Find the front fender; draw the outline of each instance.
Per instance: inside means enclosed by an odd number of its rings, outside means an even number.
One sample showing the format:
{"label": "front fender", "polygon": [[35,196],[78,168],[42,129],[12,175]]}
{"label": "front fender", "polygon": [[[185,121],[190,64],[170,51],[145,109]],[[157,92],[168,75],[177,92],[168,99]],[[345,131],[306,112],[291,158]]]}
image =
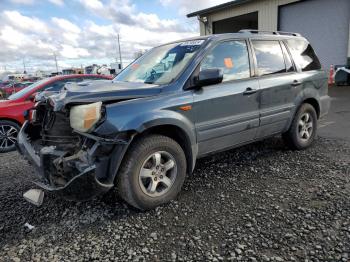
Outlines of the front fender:
{"label": "front fender", "polygon": [[188,145],[191,149],[192,161],[193,167],[197,156],[198,151],[194,121],[194,116],[192,110],[184,111],[180,109],[181,106],[186,105],[191,105],[193,102],[193,97],[191,92],[185,92],[153,97],[120,102],[106,106],[106,116],[105,121],[94,131],[98,136],[114,137],[122,133],[128,133],[130,134],[141,133],[153,127],[165,126],[174,126],[180,129],[186,137],[185,136]]}
{"label": "front fender", "polygon": [[157,126],[167,125],[171,125],[176,126],[185,132],[189,139],[191,143],[191,145],[196,143],[195,131],[195,127],[193,123],[185,116],[177,112],[172,111],[168,110],[162,110],[155,112],[148,112],[140,115],[126,123],[120,131],[134,130],[141,133],[150,128]]}
{"label": "front fender", "polygon": [[192,105],[193,101],[193,96],[191,92],[182,92],[180,93],[167,94],[149,98],[125,101],[109,105],[106,106],[106,118],[103,124],[96,129],[97,133],[107,136],[126,131],[135,131],[140,133],[151,127],[162,125],[173,125],[178,127],[184,131],[187,135],[192,145],[196,143],[194,120],[194,116],[192,110],[186,111],[181,110],[180,107],[184,105]]}

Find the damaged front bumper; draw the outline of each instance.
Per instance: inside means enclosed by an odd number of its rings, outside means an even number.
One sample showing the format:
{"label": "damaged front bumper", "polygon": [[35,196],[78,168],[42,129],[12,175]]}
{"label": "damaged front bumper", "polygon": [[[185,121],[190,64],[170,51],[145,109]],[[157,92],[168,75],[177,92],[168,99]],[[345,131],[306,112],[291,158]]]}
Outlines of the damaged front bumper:
{"label": "damaged front bumper", "polygon": [[[108,191],[114,186],[114,179],[124,154],[128,145],[128,141],[120,140],[108,140],[87,134],[80,134],[88,136],[85,138],[93,141],[93,145],[89,148],[83,147],[73,155],[67,155],[67,152],[61,151],[55,146],[49,146],[35,147],[32,142],[26,130],[30,127],[30,123],[26,121],[18,135],[18,149],[23,156],[35,167],[39,176],[38,181],[32,181],[38,186],[45,190],[55,193],[68,200],[77,201],[83,201],[91,199]],[[106,143],[111,148],[109,154],[101,153],[101,148],[106,147]],[[65,179],[57,178],[56,174],[63,175]]]}

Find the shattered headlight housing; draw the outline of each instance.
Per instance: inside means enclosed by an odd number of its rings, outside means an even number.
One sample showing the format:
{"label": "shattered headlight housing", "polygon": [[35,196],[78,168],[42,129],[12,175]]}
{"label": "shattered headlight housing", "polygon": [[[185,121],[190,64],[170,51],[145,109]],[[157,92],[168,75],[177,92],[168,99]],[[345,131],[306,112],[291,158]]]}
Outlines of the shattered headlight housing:
{"label": "shattered headlight housing", "polygon": [[82,132],[86,132],[92,129],[101,118],[101,116],[102,102],[99,102],[95,103],[84,105],[75,106],[71,108],[70,113],[70,124],[73,129]]}

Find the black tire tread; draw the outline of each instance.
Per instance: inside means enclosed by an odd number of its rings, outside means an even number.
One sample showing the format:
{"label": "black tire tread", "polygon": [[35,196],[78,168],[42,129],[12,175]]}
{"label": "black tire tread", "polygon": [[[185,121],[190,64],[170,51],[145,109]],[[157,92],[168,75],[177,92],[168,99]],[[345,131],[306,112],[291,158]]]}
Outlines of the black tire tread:
{"label": "black tire tread", "polygon": [[[125,156],[121,166],[120,170],[117,175],[117,179],[116,179],[118,195],[129,204],[134,207],[141,210],[145,210],[150,209],[140,205],[136,199],[130,184],[129,176],[134,170],[136,158],[144,152],[144,150],[148,150],[156,145],[168,145],[172,147],[183,155],[182,164],[186,165],[186,159],[183,151],[180,145],[174,140],[168,137],[160,135],[150,135],[138,138],[131,144]],[[181,181],[181,186],[184,181]]]}
{"label": "black tire tread", "polygon": [[[317,132],[317,114],[315,109],[312,105],[308,103],[303,103],[299,108],[294,117],[290,127],[288,131],[281,135],[284,141],[289,148],[293,150],[301,150],[305,149],[310,146],[313,142]],[[309,111],[312,115],[312,116],[315,121],[315,123],[313,133],[310,142],[306,145],[304,145],[300,144],[297,138],[297,133],[296,135],[295,131],[297,127],[300,115],[307,111]]]}

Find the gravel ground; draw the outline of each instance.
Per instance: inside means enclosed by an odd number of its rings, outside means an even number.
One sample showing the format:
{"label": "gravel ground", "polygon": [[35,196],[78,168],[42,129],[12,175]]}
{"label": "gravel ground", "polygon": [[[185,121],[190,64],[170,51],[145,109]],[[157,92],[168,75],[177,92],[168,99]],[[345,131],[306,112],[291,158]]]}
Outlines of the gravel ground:
{"label": "gravel ground", "polygon": [[[152,211],[144,213],[131,209],[120,200],[115,201],[115,194],[110,194],[91,202],[79,203],[68,202],[47,194],[42,207],[35,207],[25,202],[20,195],[31,186],[29,179],[32,175],[32,169],[14,153],[0,155],[0,254],[0,260],[33,261],[115,260],[154,261],[226,260],[259,261],[350,261],[350,143],[338,140],[319,139],[313,147],[303,152],[294,152],[286,149],[279,138],[274,138],[200,160],[193,175],[188,178],[178,200]],[[24,226],[26,222],[35,228],[30,230]]]}

